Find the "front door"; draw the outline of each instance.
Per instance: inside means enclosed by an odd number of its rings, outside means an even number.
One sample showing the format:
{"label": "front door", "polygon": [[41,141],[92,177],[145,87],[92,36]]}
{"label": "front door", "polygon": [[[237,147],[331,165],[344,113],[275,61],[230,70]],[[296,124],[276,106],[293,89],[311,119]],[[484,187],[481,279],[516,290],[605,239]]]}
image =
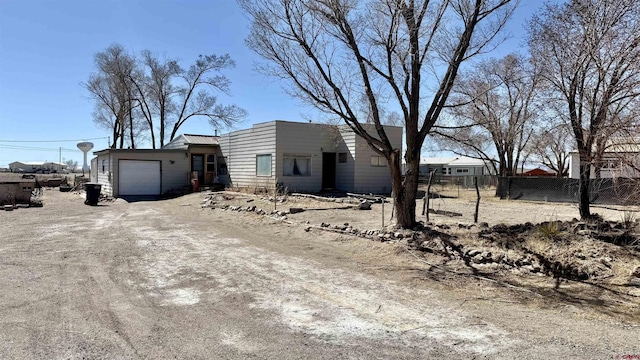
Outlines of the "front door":
{"label": "front door", "polygon": [[198,175],[198,183],[203,186],[205,178],[204,156],[204,155],[200,154],[198,155],[192,155],[191,160],[191,172],[197,171]]}
{"label": "front door", "polygon": [[323,159],[322,172],[322,189],[335,189],[336,183],[336,153],[332,152],[323,152],[322,161]]}

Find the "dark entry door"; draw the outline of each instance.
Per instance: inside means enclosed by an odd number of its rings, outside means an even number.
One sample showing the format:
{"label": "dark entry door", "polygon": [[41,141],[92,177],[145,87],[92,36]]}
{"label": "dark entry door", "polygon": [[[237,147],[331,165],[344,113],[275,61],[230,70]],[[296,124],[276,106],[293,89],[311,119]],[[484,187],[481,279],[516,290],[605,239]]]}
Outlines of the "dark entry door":
{"label": "dark entry door", "polygon": [[192,155],[191,162],[191,170],[192,172],[197,171],[198,173],[198,183],[201,185],[205,184],[204,183],[205,168],[204,165],[204,155],[200,154],[201,155]]}
{"label": "dark entry door", "polygon": [[322,169],[322,189],[335,189],[336,185],[336,153],[332,152],[323,152],[322,158],[323,162]]}

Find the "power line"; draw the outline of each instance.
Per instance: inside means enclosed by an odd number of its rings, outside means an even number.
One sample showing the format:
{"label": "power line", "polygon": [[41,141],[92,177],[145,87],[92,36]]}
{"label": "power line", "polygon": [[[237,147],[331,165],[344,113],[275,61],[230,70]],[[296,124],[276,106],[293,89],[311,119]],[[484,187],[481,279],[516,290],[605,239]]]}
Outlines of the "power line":
{"label": "power line", "polygon": [[69,152],[73,152],[80,151],[79,149],[56,148],[52,148],[32,147],[23,146],[11,145],[6,145],[0,144],[0,149],[17,150],[25,150],[42,151],[60,151],[60,150]]}
{"label": "power line", "polygon": [[64,140],[0,140],[0,142],[24,143],[37,143],[56,142],[74,142],[92,140],[101,140],[110,138],[108,137],[101,137],[99,138],[80,139]]}

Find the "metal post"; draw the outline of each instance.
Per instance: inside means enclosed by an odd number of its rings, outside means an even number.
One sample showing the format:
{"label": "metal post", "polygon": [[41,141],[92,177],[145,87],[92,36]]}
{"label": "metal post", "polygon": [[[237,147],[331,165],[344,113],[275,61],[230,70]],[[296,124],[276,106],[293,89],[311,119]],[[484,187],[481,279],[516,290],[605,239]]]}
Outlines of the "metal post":
{"label": "metal post", "polygon": [[384,229],[384,207],[385,199],[383,198],[381,198],[382,202],[382,229]]}

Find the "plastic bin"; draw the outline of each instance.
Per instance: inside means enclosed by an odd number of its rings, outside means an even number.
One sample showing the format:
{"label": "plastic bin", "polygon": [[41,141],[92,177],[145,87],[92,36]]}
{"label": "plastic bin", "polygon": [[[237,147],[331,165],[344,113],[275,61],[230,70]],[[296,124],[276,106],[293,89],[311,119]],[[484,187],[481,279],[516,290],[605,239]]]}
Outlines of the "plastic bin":
{"label": "plastic bin", "polygon": [[93,206],[97,205],[99,200],[101,189],[101,184],[91,183],[85,183],[84,186],[86,193],[86,197],[85,204]]}

